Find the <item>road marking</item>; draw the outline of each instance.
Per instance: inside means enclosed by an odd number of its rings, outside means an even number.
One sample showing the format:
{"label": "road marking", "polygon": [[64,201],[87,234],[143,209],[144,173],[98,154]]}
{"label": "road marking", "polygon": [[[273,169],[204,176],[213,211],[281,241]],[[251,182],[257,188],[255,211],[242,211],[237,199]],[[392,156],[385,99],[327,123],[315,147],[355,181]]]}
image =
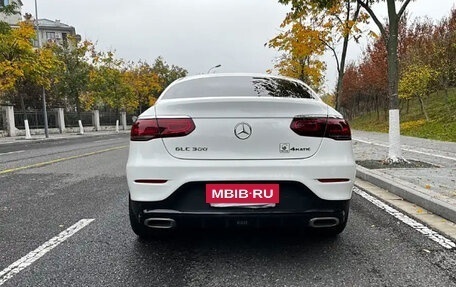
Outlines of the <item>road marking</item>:
{"label": "road marking", "polygon": [[116,138],[111,138],[113,139],[108,139],[93,141],[96,142],[104,142],[108,141],[119,140]]}
{"label": "road marking", "polygon": [[26,151],[24,150],[20,150],[18,151],[14,151],[10,152],[0,153],[0,156],[5,155],[14,154],[18,153],[22,153]]}
{"label": "road marking", "polygon": [[[437,154],[420,151],[402,147],[401,149],[405,151],[413,152],[414,153],[418,153],[434,157],[437,157],[452,160],[456,161],[456,158]],[[377,143],[369,141],[353,138],[353,140],[364,143],[374,145],[388,148],[389,146],[385,144]]]}
{"label": "road marking", "polygon": [[84,157],[102,153],[115,150],[121,149],[127,147],[126,145],[124,146],[119,146],[101,150],[73,156],[62,158],[58,158],[50,161],[38,163],[20,167],[3,170],[0,171],[0,175],[13,172],[31,168],[40,167],[68,160]]}
{"label": "road marking", "polygon": [[40,258],[66,240],[77,232],[91,223],[95,219],[82,219],[76,223],[49,240],[37,248],[15,262],[10,265],[6,268],[0,272],[0,285],[4,284],[5,282]]}
{"label": "road marking", "polygon": [[424,235],[447,249],[451,249],[456,248],[456,243],[450,240],[424,225],[395,209],[386,204],[378,199],[370,195],[364,191],[356,187],[352,190],[357,194],[361,196],[375,205],[401,221]]}

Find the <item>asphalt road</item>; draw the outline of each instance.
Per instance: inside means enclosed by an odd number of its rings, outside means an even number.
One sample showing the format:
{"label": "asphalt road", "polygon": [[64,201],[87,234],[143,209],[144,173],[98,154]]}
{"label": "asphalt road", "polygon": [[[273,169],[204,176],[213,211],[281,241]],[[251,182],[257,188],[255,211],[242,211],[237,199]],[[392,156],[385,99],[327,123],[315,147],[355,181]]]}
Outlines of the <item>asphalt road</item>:
{"label": "asphalt road", "polygon": [[[215,234],[203,231],[182,233],[179,237],[164,241],[139,241],[129,227],[127,207],[127,186],[125,176],[128,140],[127,135],[116,135],[102,138],[87,138],[77,141],[66,140],[0,146],[0,285],[5,286],[456,286],[456,250],[443,247],[356,194],[353,198],[349,223],[344,233],[337,238],[326,239],[308,235],[284,234],[280,232],[224,232]],[[69,228],[74,232],[58,235]],[[75,224],[80,224],[78,230],[71,228]],[[26,256],[26,260],[11,266]],[[81,219],[94,219],[82,223]]]}

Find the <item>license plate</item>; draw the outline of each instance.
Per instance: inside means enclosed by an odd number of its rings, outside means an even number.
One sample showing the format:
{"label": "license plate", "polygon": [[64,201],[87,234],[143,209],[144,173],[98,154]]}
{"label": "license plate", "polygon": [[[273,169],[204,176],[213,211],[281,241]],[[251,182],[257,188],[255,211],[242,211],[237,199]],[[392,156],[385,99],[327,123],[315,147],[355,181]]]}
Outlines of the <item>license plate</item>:
{"label": "license plate", "polygon": [[206,203],[213,204],[230,204],[234,203],[243,204],[274,204],[279,203],[279,184],[206,184]]}

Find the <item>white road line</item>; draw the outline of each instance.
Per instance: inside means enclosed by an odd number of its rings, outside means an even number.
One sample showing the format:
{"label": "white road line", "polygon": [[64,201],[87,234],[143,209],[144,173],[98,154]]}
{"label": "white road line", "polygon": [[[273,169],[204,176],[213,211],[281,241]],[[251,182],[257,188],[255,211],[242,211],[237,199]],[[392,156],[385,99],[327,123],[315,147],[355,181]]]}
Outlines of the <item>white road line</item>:
{"label": "white road line", "polygon": [[93,141],[96,143],[101,142],[105,142],[109,141],[118,140],[117,138],[111,138],[113,139],[108,139]]}
{"label": "white road line", "polygon": [[82,219],[56,236],[52,238],[37,248],[15,262],[10,265],[6,268],[0,272],[0,285],[4,284],[5,282],[24,269],[53,249],[80,230],[95,220],[93,219]]}
{"label": "white road line", "polygon": [[5,155],[14,154],[18,153],[22,153],[26,151],[24,150],[20,150],[18,151],[14,151],[10,152],[0,153],[0,156]]}
{"label": "white road line", "polygon": [[354,187],[353,191],[364,198],[372,203],[381,209],[385,210],[388,213],[411,227],[447,249],[451,249],[456,248],[456,243],[434,231],[429,228],[406,215],[393,208],[374,197],[370,195],[364,191],[356,187]]}
{"label": "white road line", "polygon": [[[456,161],[456,158],[442,155],[437,155],[439,154],[425,152],[402,147],[402,150],[411,152],[416,153],[427,155],[429,156],[442,158]],[[353,140],[364,143],[374,145],[388,148],[389,146],[385,144],[377,143],[369,141],[361,140],[362,139],[353,138]]]}

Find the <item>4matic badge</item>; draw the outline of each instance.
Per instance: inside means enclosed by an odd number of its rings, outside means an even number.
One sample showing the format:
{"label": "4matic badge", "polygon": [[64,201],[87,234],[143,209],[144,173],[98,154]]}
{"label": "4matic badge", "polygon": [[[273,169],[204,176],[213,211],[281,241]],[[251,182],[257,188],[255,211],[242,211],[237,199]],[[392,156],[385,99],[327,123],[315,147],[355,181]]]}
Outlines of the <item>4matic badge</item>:
{"label": "4matic badge", "polygon": [[289,143],[280,143],[279,146],[279,152],[282,153],[288,153],[298,151],[303,151],[307,152],[311,150],[311,148],[309,147],[291,147]]}

